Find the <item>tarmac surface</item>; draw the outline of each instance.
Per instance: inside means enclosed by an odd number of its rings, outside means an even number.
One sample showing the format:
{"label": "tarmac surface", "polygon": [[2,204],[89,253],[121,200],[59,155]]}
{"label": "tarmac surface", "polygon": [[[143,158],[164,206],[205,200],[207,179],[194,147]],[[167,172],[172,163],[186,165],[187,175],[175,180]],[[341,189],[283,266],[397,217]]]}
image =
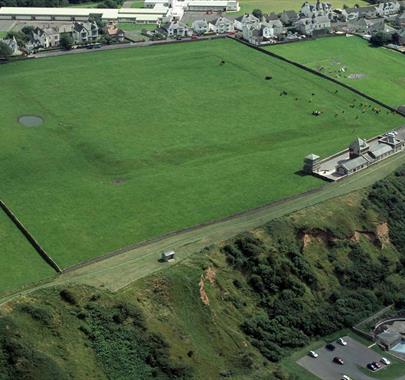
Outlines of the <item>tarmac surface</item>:
{"label": "tarmac surface", "polygon": [[[313,358],[308,355],[298,360],[297,363],[318,377],[323,380],[340,380],[343,374],[354,380],[374,380],[377,378],[366,375],[360,368],[361,366],[376,375],[378,371],[373,372],[367,369],[367,364],[375,361],[380,363],[381,356],[376,352],[368,348],[362,344],[347,336],[342,338],[348,343],[345,347],[336,342],[331,343],[336,347],[334,351],[330,351],[323,347],[315,351],[319,354],[318,358]],[[343,358],[344,364],[340,365],[333,362],[334,357]],[[384,366],[379,370],[383,372]],[[404,377],[396,379],[403,380]]]}

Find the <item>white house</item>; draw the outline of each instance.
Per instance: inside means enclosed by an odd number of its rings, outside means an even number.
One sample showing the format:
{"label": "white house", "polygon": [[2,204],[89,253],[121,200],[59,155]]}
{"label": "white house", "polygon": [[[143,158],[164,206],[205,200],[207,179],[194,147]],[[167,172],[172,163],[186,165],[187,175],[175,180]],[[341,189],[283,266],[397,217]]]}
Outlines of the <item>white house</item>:
{"label": "white house", "polygon": [[318,1],[316,4],[310,4],[310,3],[306,1],[302,6],[300,12],[300,14],[306,18],[308,18],[314,16],[320,16],[327,15],[331,14],[333,10],[331,4]]}
{"label": "white house", "polygon": [[19,48],[18,44],[14,36],[10,39],[8,39],[0,40],[1,41],[7,45],[10,49],[12,53],[10,54],[13,56],[21,55],[22,53]]}
{"label": "white house", "polygon": [[237,17],[234,21],[234,27],[236,30],[243,31],[243,27],[244,25],[248,25],[255,24],[260,22],[260,20],[252,14],[244,14],[243,16]]}
{"label": "white house", "polygon": [[388,16],[398,14],[400,10],[400,5],[398,1],[390,1],[386,2],[382,2],[377,4],[375,8],[376,8],[377,17],[378,16],[382,17],[384,16]]}
{"label": "white house", "polygon": [[168,37],[174,38],[179,37],[183,37],[190,36],[192,33],[189,29],[185,24],[178,21],[172,21],[171,23],[167,23],[161,26],[166,32]]}
{"label": "white house", "polygon": [[98,39],[99,34],[98,33],[98,27],[96,23],[95,22],[91,22],[83,23],[76,22],[73,24],[72,33],[72,37],[74,41],[75,44],[81,44],[85,43],[94,42]]}
{"label": "white house", "polygon": [[192,29],[195,33],[200,35],[208,32],[209,28],[208,22],[204,19],[200,20],[197,20],[193,21],[192,25]]}
{"label": "white house", "polygon": [[233,21],[230,20],[224,17],[220,17],[217,19],[213,20],[209,22],[209,30],[213,32],[218,34],[231,33],[235,31]]}

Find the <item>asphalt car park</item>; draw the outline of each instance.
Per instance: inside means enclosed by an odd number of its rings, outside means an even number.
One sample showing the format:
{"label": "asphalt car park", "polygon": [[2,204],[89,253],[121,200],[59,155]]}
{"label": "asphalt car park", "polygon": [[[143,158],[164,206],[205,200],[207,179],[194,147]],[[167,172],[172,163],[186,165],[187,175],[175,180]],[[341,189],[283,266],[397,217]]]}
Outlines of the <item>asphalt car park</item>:
{"label": "asphalt car park", "polygon": [[[355,380],[376,380],[374,378],[365,374],[359,367],[367,369],[367,365],[371,362],[380,362],[381,356],[377,353],[351,338],[346,336],[342,338],[347,342],[346,347],[336,342],[332,342],[335,348],[333,351],[329,350],[324,346],[316,350],[319,356],[314,358],[307,355],[298,360],[297,363],[318,377],[323,380],[340,380],[344,374]],[[341,358],[344,364],[338,364],[333,361],[335,357]]]}

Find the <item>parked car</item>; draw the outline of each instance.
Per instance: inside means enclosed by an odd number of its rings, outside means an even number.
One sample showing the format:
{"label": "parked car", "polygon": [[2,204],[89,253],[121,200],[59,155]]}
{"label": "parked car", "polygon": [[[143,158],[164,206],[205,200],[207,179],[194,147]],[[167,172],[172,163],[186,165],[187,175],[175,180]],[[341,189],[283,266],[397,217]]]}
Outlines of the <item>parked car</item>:
{"label": "parked car", "polygon": [[346,346],[347,344],[347,342],[342,338],[340,338],[336,341],[343,346]]}
{"label": "parked car", "polygon": [[344,363],[343,359],[339,357],[334,357],[333,360],[334,363],[341,365],[345,364]]}
{"label": "parked car", "polygon": [[381,361],[382,363],[386,365],[390,365],[391,363],[387,358],[383,357],[382,356]]}
{"label": "parked car", "polygon": [[316,358],[320,355],[314,351],[309,351],[309,356],[314,357],[312,358]]}
{"label": "parked car", "polygon": [[371,370],[372,371],[376,371],[377,369],[377,367],[372,363],[368,363],[367,366],[367,368]]}
{"label": "parked car", "polygon": [[347,375],[342,375],[341,380],[353,380]]}
{"label": "parked car", "polygon": [[382,368],[382,364],[377,362],[372,362],[373,365],[378,369]]}
{"label": "parked car", "polygon": [[330,343],[326,345],[325,348],[330,351],[334,351],[335,350],[335,346],[332,344]]}

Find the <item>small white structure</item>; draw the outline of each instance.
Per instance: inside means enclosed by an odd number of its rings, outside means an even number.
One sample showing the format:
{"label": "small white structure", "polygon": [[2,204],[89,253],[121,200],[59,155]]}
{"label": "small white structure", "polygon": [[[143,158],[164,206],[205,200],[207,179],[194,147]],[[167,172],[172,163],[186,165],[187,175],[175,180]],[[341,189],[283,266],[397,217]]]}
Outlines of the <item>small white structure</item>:
{"label": "small white structure", "polygon": [[175,251],[171,250],[169,251],[165,251],[161,253],[161,256],[160,261],[164,262],[168,262],[174,260],[175,258]]}

